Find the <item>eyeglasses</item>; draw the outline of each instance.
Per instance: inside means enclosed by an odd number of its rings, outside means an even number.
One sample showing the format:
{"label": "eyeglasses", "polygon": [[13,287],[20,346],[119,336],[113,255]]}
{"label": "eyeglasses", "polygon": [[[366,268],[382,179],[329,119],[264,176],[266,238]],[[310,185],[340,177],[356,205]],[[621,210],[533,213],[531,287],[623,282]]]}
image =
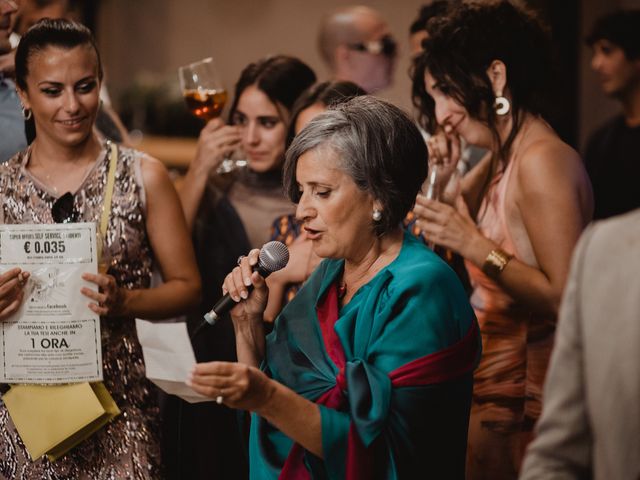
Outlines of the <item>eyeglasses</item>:
{"label": "eyeglasses", "polygon": [[74,196],[69,191],[56,200],[52,205],[51,212],[53,220],[57,223],[71,223],[77,221],[77,213],[74,208]]}
{"label": "eyeglasses", "polygon": [[358,51],[367,52],[374,55],[382,54],[389,57],[394,56],[397,50],[397,45],[394,39],[389,34],[379,39],[361,43],[349,44],[348,48]]}

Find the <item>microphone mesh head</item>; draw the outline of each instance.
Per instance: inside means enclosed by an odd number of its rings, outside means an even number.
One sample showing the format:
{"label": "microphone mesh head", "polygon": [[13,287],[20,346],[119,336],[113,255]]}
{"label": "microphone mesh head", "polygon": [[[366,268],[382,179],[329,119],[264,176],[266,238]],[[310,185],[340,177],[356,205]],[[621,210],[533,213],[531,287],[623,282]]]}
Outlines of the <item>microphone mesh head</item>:
{"label": "microphone mesh head", "polygon": [[289,260],[289,252],[287,247],[284,243],[277,241],[271,241],[263,245],[259,255],[259,266],[264,270],[270,273],[277,271],[285,267]]}

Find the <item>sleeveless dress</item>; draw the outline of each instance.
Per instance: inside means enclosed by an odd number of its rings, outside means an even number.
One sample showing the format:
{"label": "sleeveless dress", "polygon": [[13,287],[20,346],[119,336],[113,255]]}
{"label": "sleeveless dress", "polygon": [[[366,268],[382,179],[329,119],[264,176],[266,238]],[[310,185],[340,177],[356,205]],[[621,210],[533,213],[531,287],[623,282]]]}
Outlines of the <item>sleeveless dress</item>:
{"label": "sleeveless dress", "polygon": [[[511,297],[496,283],[485,275],[479,268],[467,261],[466,263],[473,289],[471,302],[477,316],[482,336],[483,357],[474,375],[474,389],[470,420],[467,471],[467,479],[516,479],[527,444],[531,440],[533,427],[541,412],[542,387],[552,347],[556,318],[535,313]],[[507,201],[509,189],[518,167],[519,158],[515,156],[502,174],[494,178],[482,203],[478,220],[479,230],[486,236],[523,263],[538,268],[532,246],[515,204]]]}
{"label": "sleeveless dress", "polygon": [[[115,420],[53,463],[44,458],[32,462],[3,404],[0,399],[0,477],[10,479],[135,479],[158,478],[161,474],[160,464],[157,392],[146,378],[141,349],[135,333],[135,324],[132,318],[101,318],[101,331],[104,383],[122,412]],[[108,273],[114,276],[120,286],[130,289],[146,288],[150,285],[153,262],[153,256],[145,226],[145,197],[140,166],[142,153],[119,146],[115,182],[105,247],[110,263]],[[25,168],[29,157],[28,149],[19,153],[0,167],[0,222],[7,224],[34,223],[53,223],[51,208],[57,197],[63,193],[57,193],[46,187]],[[74,193],[74,207],[81,221],[100,223],[109,164],[109,145],[107,141],[95,164],[87,173],[79,189]]]}
{"label": "sleeveless dress", "polygon": [[[201,303],[197,310],[187,316],[188,327],[192,333],[202,324],[202,315],[211,309],[220,296],[220,288],[226,276],[235,266],[238,255],[246,255],[251,248],[260,248],[269,238],[269,224],[274,216],[292,212],[295,207],[283,194],[281,174],[279,170],[260,173],[245,168],[220,176],[211,177],[200,203],[193,229],[193,243],[203,287]],[[241,430],[239,420],[243,414],[226,406],[210,402],[191,404],[175,396],[161,394],[161,409],[163,428],[163,462],[168,478],[196,480],[225,479],[241,480],[248,477],[248,461],[246,453],[246,439]],[[237,361],[233,323],[228,318],[199,332],[192,340],[195,355],[198,362],[219,361]]]}

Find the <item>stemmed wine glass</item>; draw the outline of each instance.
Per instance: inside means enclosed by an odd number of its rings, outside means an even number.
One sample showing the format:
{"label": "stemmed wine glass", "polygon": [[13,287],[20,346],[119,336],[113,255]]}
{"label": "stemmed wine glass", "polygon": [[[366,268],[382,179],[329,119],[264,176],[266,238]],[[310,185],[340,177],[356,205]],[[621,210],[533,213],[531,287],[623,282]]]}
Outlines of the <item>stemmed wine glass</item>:
{"label": "stemmed wine glass", "polygon": [[[180,84],[189,111],[198,118],[209,121],[220,116],[228,98],[228,94],[222,83],[212,58],[208,58],[180,67],[178,71]],[[243,156],[235,154],[232,158],[225,158],[217,169],[217,173],[227,173],[241,167],[245,167],[247,163],[244,158],[234,158]]]}

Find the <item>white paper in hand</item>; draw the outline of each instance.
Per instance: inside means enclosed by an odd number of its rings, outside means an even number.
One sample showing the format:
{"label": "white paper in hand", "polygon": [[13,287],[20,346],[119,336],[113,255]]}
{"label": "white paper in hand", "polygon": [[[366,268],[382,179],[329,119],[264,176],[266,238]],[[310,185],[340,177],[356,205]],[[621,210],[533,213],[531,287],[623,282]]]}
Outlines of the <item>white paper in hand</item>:
{"label": "white paper in hand", "polygon": [[191,403],[213,401],[209,398],[194,391],[184,383],[196,361],[185,323],[172,323],[154,322],[136,319],[136,324],[138,339],[142,347],[147,377],[161,389],[170,394],[175,395]]}

